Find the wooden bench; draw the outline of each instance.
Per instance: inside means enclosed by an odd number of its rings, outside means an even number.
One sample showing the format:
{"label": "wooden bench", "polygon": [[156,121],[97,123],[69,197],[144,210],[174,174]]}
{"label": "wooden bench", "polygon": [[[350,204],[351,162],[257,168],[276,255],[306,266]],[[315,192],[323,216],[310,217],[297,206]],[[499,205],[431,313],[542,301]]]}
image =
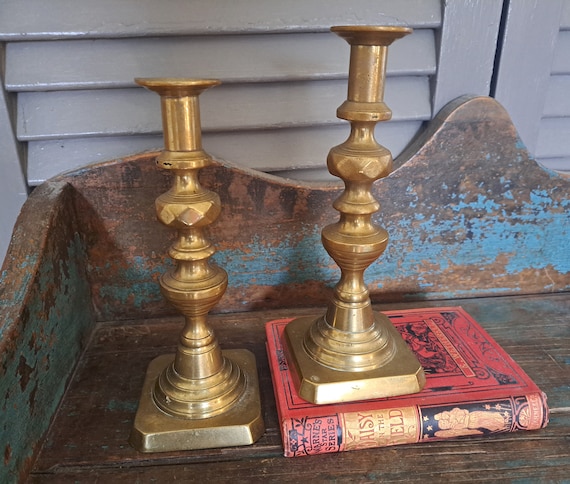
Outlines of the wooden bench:
{"label": "wooden bench", "polygon": [[339,272],[320,244],[320,229],[338,216],[331,205],[342,189],[339,183],[306,183],[281,179],[221,162],[203,171],[203,184],[220,194],[224,210],[209,232],[218,249],[216,260],[229,272],[230,286],[211,319],[223,348],[249,348],[257,355],[266,432],[254,446],[156,454],[139,454],[127,444],[147,365],[156,355],[173,351],[182,322],[160,295],[157,279],[170,263],[165,252],[174,234],[155,220],[154,199],[170,186],[170,177],[153,166],[156,153],[146,153],[57,176],[34,191],[21,212],[1,274],[0,301],[0,441],[3,458],[0,482],[150,482],[191,481],[242,482],[423,480],[562,480],[570,476],[570,180],[536,165],[522,145],[506,112],[492,98],[462,98],[447,106],[397,162],[395,172],[375,184],[375,195],[383,206],[376,220],[390,232],[390,243],[384,255],[365,274],[378,310],[461,304],[501,344],[548,395],[551,414],[549,427],[539,431],[286,459],[283,455],[265,347],[264,322],[275,318],[320,313]]}

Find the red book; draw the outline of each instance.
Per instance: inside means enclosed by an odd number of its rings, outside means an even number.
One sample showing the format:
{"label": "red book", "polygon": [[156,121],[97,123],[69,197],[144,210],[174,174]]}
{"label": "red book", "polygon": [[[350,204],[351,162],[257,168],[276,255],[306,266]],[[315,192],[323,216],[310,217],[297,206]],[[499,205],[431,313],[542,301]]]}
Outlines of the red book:
{"label": "red book", "polygon": [[296,392],[283,349],[282,336],[284,328],[291,319],[275,320],[266,324],[267,347],[284,447],[286,457],[292,457],[419,442],[427,442],[465,436],[482,436],[500,433],[544,428],[548,422],[548,410],[546,396],[512,359],[483,329],[475,320],[460,307],[444,307],[385,312],[418,357],[426,373],[427,383],[422,391],[412,395],[338,404],[316,405],[301,399]]}

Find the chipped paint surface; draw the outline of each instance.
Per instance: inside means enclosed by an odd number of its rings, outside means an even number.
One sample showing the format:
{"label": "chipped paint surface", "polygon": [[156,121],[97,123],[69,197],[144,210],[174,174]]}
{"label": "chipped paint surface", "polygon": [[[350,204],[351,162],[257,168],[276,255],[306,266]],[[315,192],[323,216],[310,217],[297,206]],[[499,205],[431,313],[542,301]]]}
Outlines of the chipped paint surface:
{"label": "chipped paint surface", "polygon": [[[386,251],[365,273],[373,299],[421,299],[562,291],[570,289],[570,208],[569,203],[570,181],[540,167],[527,153],[505,111],[493,99],[477,98],[449,108],[427,131],[389,176],[374,184],[375,195],[383,207],[374,219],[389,232],[390,240]],[[225,162],[201,171],[203,184],[221,195],[223,213],[210,228],[210,237],[218,250],[213,259],[228,271],[230,285],[217,310],[227,311],[277,307],[284,304],[322,304],[340,275],[337,267],[321,245],[320,229],[339,218],[331,203],[342,191],[341,185],[318,185],[284,180],[237,167]],[[155,220],[154,199],[170,187],[171,179],[155,167],[151,153],[84,171],[69,179],[85,199],[81,217],[84,234],[97,234],[88,242],[90,274],[98,317],[103,320],[141,315],[159,315],[173,312],[160,293],[158,279],[172,264],[166,254],[174,234]]]}
{"label": "chipped paint surface", "polygon": [[236,287],[246,287],[253,284],[263,286],[275,286],[308,281],[312,280],[333,282],[338,278],[340,273],[321,244],[320,227],[315,225],[302,228],[303,238],[297,241],[293,237],[286,235],[276,243],[272,243],[254,234],[252,242],[242,249],[227,249],[219,251],[214,255],[214,260],[228,272],[230,284]]}
{"label": "chipped paint surface", "polygon": [[[485,290],[489,294],[511,293],[524,290],[524,283],[519,286],[513,284],[466,287],[456,286],[442,292],[440,276],[470,266],[475,272],[492,271],[493,280],[506,279],[521,276],[529,271],[543,271],[547,279],[541,292],[570,289],[570,250],[561,250],[570,245],[570,200],[554,200],[541,192],[530,191],[530,201],[521,203],[516,213],[506,214],[503,206],[481,194],[477,195],[472,202],[466,203],[464,194],[452,194],[453,201],[442,210],[450,213],[449,218],[437,213],[418,210],[386,225],[390,235],[390,242],[384,258],[371,273],[377,279],[378,287],[400,278],[417,279],[418,287],[426,299],[440,292],[445,297],[452,297],[476,295]],[[561,285],[549,280],[548,273],[566,275],[566,283]]]}
{"label": "chipped paint surface", "polygon": [[[26,255],[23,261],[16,261],[18,273],[19,271],[23,275],[21,284],[19,284],[11,294],[6,291],[0,291],[0,307],[6,307],[9,305],[21,305],[24,301],[24,300],[28,286],[32,278],[38,259],[38,254],[26,254]],[[0,275],[0,289],[7,286],[11,272],[4,269]],[[2,339],[5,331],[9,326],[10,321],[4,320],[0,327],[0,339]]]}
{"label": "chipped paint surface", "polygon": [[[49,218],[62,216],[60,205],[50,207],[54,212],[42,213],[36,212],[35,216],[48,218],[36,226],[37,243],[46,242],[42,250],[23,258],[17,247],[12,247],[7,256],[11,259],[4,267],[0,297],[0,312],[2,316],[0,348],[0,429],[3,463],[0,467],[0,482],[16,482],[28,471],[38,447],[63,394],[65,386],[79,356],[83,342],[93,321],[89,300],[89,289],[85,274],[85,247],[79,235],[71,233],[68,227],[52,229]],[[33,197],[27,207],[36,203]]]}

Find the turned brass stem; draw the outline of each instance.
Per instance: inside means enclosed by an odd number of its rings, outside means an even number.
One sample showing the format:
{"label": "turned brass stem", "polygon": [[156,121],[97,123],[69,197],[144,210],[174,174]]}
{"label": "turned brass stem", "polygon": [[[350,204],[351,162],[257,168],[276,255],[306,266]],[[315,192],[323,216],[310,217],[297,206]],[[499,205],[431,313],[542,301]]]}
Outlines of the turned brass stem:
{"label": "turned brass stem", "polygon": [[158,166],[173,173],[172,187],[156,199],[157,218],[165,225],[177,231],[177,237],[167,252],[176,264],[160,278],[160,287],[164,297],[185,317],[185,324],[180,336],[175,355],[162,355],[151,362],[130,442],[141,451],[177,450],[252,444],[263,431],[254,355],[245,350],[222,351],[207,318],[209,312],[221,299],[227,287],[228,277],[225,271],[210,261],[215,249],[206,236],[207,227],[216,220],[221,211],[220,197],[200,184],[199,171],[212,163],[211,157],[202,149],[200,112],[198,98],[203,91],[221,83],[217,80],[166,79],[136,79],[137,83],[160,94],[165,148],[156,160]]}
{"label": "turned brass stem", "polygon": [[158,165],[173,172],[173,184],[171,189],[156,199],[157,218],[166,226],[177,230],[178,237],[169,249],[169,255],[177,265],[161,277],[160,284],[163,295],[185,317],[186,323],[181,335],[174,361],[160,374],[153,391],[153,397],[157,406],[167,414],[184,418],[208,418],[219,414],[240,397],[245,388],[245,379],[239,368],[223,357],[222,352],[212,331],[207,324],[207,314],[219,301],[226,290],[228,278],[225,271],[209,261],[216,250],[206,237],[205,230],[220,214],[221,204],[218,195],[202,187],[198,178],[199,170],[211,164],[211,158],[202,148],[198,95],[207,89],[220,84],[214,80],[136,79],[137,83],[160,94],[161,102],[165,149],[157,161]]}
{"label": "turned brass stem", "polygon": [[340,215],[338,222],[324,228],[322,232],[323,246],[341,269],[341,278],[336,286],[325,316],[316,322],[304,339],[305,349],[314,359],[333,369],[363,371],[379,368],[395,355],[395,346],[376,322],[363,273],[385,250],[388,240],[387,232],[373,223],[371,216],[381,208],[371,192],[373,182],[389,174],[392,168],[392,157],[390,152],[375,140],[374,131],[377,121],[391,119],[391,111],[383,102],[387,47],[394,40],[409,33],[409,28],[382,28],[334,27],[330,30],[349,41],[351,48],[347,101],[338,108],[338,116],[351,122],[351,133],[346,141],[330,150],[327,160],[329,172],[345,181],[345,190],[333,205]]}

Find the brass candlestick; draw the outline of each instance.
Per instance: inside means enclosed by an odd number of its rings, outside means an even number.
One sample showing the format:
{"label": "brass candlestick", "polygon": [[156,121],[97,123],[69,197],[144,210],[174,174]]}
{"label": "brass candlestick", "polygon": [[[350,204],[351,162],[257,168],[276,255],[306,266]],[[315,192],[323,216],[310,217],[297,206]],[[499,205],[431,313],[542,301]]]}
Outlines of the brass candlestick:
{"label": "brass candlestick", "polygon": [[172,171],[174,179],[172,188],[156,199],[156,207],[159,220],[167,226],[177,230],[178,236],[168,253],[176,261],[176,267],[162,276],[160,283],[162,293],[185,317],[186,323],[181,335],[176,354],[159,356],[150,363],[147,373],[130,441],[135,448],[144,452],[182,450],[251,444],[264,433],[255,356],[247,350],[221,350],[211,328],[207,322],[207,314],[220,300],[227,286],[227,273],[209,261],[215,250],[205,236],[205,228],[217,218],[221,210],[221,203],[218,195],[201,187],[198,178],[198,170],[211,164],[211,158],[202,148],[198,95],[221,82],[215,80],[156,79],[135,79],[137,83],[161,95],[165,149],[157,159],[157,166]]}
{"label": "brass candlestick", "polygon": [[353,27],[332,27],[332,31],[347,40],[351,47],[348,92],[347,100],[337,109],[337,116],[351,122],[351,133],[346,142],[331,149],[327,161],[330,173],[341,178],[345,184],[345,190],[332,206],[341,213],[339,221],[322,229],[323,246],[339,266],[342,273],[325,315],[316,319],[309,317],[296,319],[286,326],[286,349],[296,377],[300,396],[308,401],[319,404],[371,399],[419,392],[425,383],[425,375],[419,362],[386,316],[372,311],[369,293],[364,281],[364,270],[383,253],[388,241],[387,231],[373,224],[370,216],[381,208],[371,193],[372,182],[391,173],[392,154],[373,139],[376,122],[391,119],[391,111],[383,101],[387,48],[393,41],[410,33],[410,28],[357,26]]}

